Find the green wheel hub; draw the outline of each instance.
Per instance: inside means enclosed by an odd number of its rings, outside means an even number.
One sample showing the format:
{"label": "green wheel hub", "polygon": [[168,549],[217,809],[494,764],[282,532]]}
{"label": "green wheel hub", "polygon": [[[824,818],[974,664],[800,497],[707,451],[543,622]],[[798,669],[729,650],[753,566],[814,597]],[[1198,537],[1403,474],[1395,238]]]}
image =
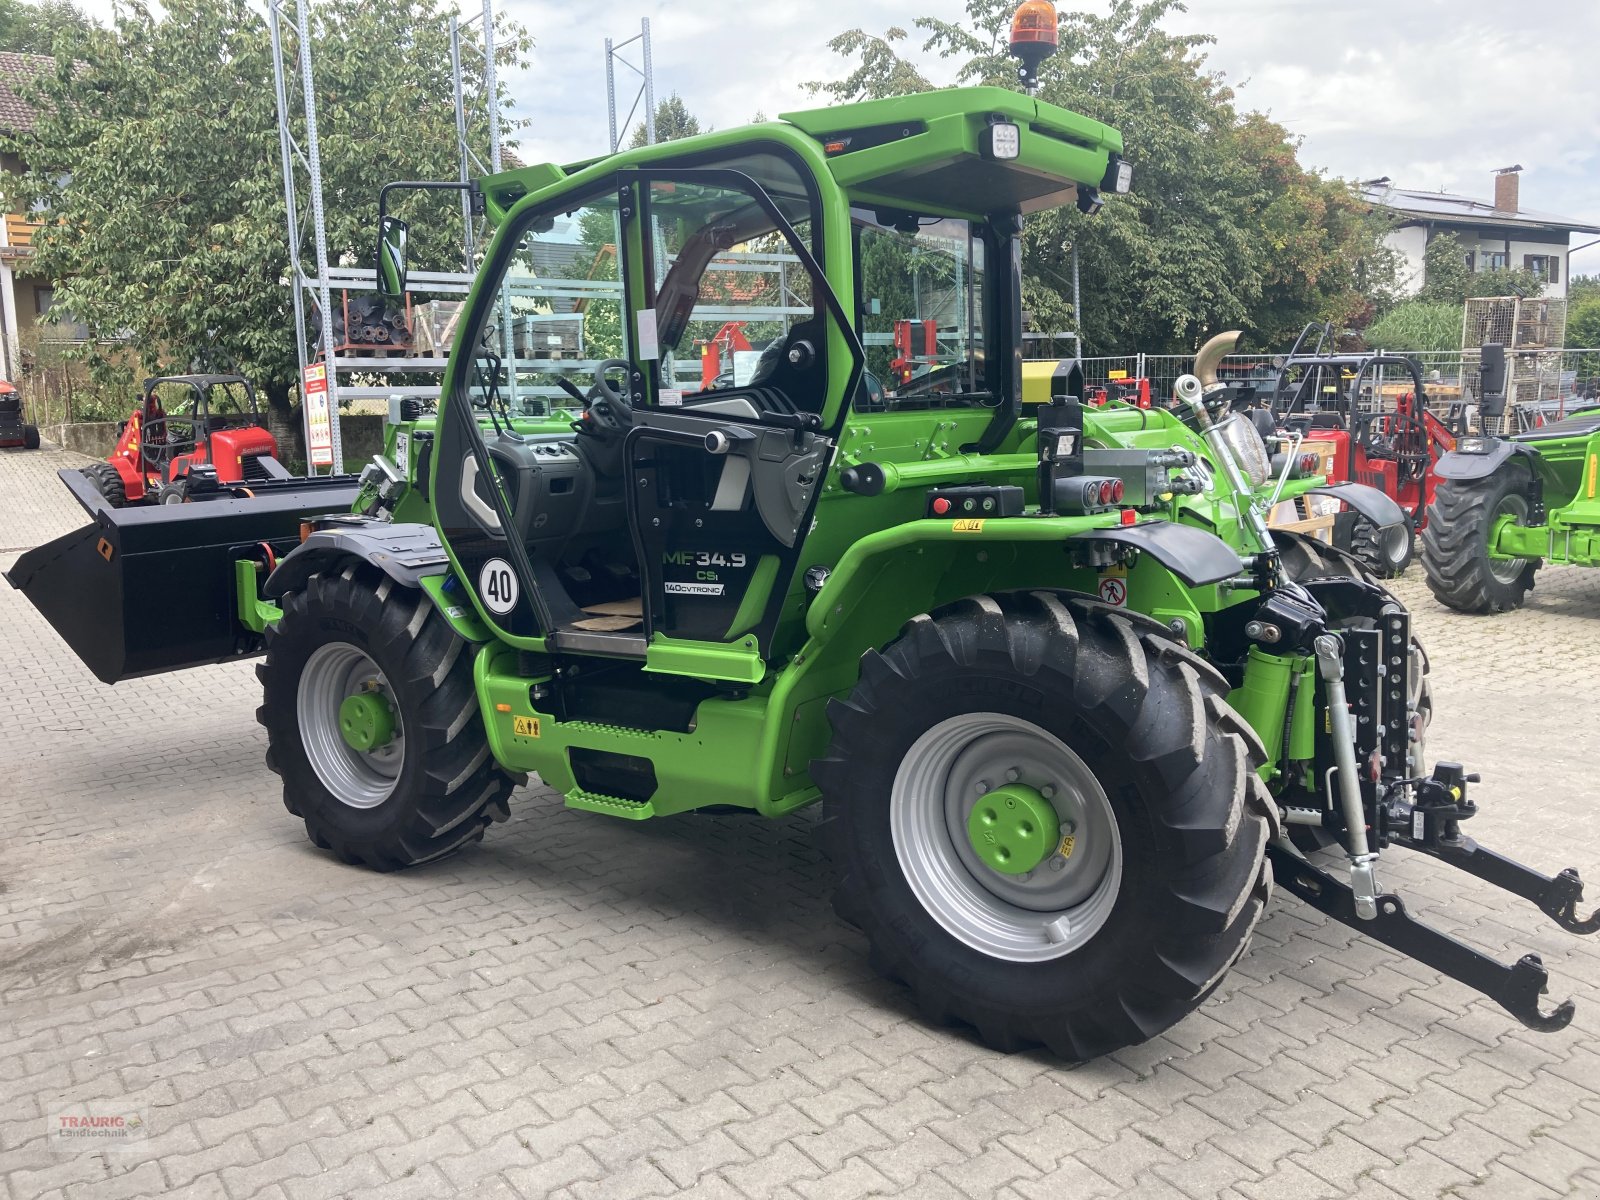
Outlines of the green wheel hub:
{"label": "green wheel hub", "polygon": [[344,742],[353,749],[363,752],[369,752],[387,745],[394,736],[394,718],[392,710],[381,694],[373,691],[364,691],[346,697],[339,706],[339,729]]}
{"label": "green wheel hub", "polygon": [[967,830],[973,850],[984,864],[1003,874],[1021,875],[1033,870],[1055,851],[1061,836],[1058,816],[1051,804],[1034,788],[1012,782],[989,792],[979,799],[968,818]]}

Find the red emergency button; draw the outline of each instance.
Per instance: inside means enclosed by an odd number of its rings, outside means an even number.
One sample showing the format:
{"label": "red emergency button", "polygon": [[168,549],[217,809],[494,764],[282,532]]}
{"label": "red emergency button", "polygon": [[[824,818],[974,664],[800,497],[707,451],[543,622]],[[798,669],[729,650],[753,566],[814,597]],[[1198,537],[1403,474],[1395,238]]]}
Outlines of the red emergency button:
{"label": "red emergency button", "polygon": [[1136,510],[1132,509],[1122,509],[1120,516],[1121,524],[1125,526],[1130,526],[1136,524],[1138,519],[1138,514]]}
{"label": "red emergency button", "polygon": [[931,507],[934,514],[940,516],[947,514],[951,508],[951,503],[947,498],[941,497],[936,497],[932,502]]}

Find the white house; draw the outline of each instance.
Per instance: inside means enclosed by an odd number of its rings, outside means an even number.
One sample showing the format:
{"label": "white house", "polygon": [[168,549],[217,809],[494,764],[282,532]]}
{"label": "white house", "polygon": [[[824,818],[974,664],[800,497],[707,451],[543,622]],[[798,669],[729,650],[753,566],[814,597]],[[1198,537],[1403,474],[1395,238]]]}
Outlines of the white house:
{"label": "white house", "polygon": [[1600,225],[1520,208],[1519,199],[1520,165],[1494,173],[1494,199],[1490,201],[1441,192],[1420,191],[1396,187],[1387,177],[1363,182],[1360,189],[1366,202],[1395,216],[1396,225],[1385,240],[1404,260],[1399,273],[1401,290],[1408,295],[1417,293],[1424,284],[1424,252],[1433,237],[1453,233],[1463,244],[1467,265],[1474,272],[1523,266],[1545,279],[1547,297],[1564,298],[1569,274],[1567,259],[1572,234],[1600,234]]}

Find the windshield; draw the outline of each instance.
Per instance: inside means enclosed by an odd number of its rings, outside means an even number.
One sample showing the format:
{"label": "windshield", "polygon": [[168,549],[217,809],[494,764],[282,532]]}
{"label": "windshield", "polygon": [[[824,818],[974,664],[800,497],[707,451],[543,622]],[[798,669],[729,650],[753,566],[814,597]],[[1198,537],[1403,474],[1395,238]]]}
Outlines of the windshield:
{"label": "windshield", "polygon": [[867,355],[868,369],[883,389],[871,402],[897,409],[936,407],[993,406],[995,399],[986,369],[987,301],[985,241],[969,221],[879,210],[852,210],[859,282],[859,330]]}

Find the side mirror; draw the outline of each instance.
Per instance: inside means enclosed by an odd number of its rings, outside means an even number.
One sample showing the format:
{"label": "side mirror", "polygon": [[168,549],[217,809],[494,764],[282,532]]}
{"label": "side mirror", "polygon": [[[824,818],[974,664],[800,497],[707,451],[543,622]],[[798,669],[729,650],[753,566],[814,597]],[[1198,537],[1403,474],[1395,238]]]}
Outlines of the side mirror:
{"label": "side mirror", "polygon": [[405,221],[397,217],[386,215],[380,217],[377,251],[376,271],[379,293],[389,299],[401,299],[406,291],[407,280],[406,251],[409,228]]}

